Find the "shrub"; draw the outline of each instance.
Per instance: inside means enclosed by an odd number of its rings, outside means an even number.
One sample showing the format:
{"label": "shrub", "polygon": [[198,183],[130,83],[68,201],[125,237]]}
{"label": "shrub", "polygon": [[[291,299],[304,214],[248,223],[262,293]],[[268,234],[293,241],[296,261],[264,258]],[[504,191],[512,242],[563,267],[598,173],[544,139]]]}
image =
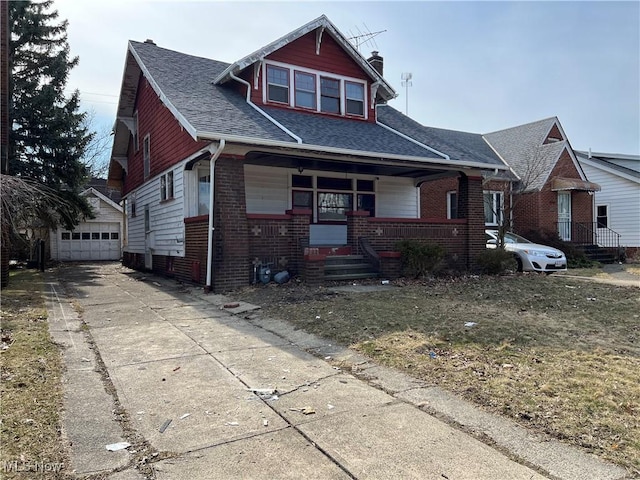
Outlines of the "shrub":
{"label": "shrub", "polygon": [[437,244],[425,243],[414,240],[404,240],[396,243],[396,249],[401,252],[401,256],[403,268],[403,274],[417,278],[436,271],[440,267],[445,255],[445,251],[443,247]]}
{"label": "shrub", "polygon": [[507,271],[517,271],[517,262],[513,254],[501,248],[497,248],[495,249],[487,249],[478,256],[476,260],[478,265],[483,272],[492,275],[497,275],[505,273]]}

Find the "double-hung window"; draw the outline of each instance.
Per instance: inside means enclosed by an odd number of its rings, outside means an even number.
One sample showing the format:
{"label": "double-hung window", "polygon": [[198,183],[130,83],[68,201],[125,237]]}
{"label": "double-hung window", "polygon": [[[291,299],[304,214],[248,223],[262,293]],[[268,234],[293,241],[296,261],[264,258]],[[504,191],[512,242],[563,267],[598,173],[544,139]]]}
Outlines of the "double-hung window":
{"label": "double-hung window", "polygon": [[350,115],[364,116],[364,85],[360,83],[349,82],[345,82],[346,98],[346,113]]}
{"label": "double-hung window", "polygon": [[321,94],[320,103],[320,109],[322,112],[339,114],[341,113],[340,104],[340,80],[326,77],[320,77],[320,96]]}
{"label": "double-hung window", "polygon": [[267,88],[268,94],[267,98],[269,101],[281,103],[289,104],[289,70],[287,69],[276,67],[268,64],[267,69]]}
{"label": "double-hung window", "polygon": [[173,170],[165,174],[161,175],[160,180],[160,200],[163,201],[173,199],[174,195],[174,189]]}
{"label": "double-hung window", "polygon": [[295,74],[295,106],[305,108],[316,110],[316,79],[315,75],[296,71]]}
{"label": "double-hung window", "polygon": [[608,205],[598,205],[596,208],[596,214],[597,228],[608,228]]}

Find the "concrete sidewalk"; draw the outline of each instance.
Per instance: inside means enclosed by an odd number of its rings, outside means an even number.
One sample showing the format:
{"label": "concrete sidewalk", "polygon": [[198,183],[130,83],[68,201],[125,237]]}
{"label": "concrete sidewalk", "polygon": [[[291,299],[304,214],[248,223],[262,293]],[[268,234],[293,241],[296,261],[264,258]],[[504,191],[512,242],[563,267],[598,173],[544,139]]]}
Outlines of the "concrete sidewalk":
{"label": "concrete sidewalk", "polygon": [[[50,275],[49,302],[52,335],[66,347],[64,432],[70,444],[72,468],[79,477],[98,474],[109,479],[345,478],[496,479],[623,479],[625,471],[560,443],[536,437],[508,421],[480,411],[453,396],[394,371],[371,364],[364,357],[293,328],[284,322],[260,316],[246,303],[229,309],[232,299],[187,289],[176,282],[127,270],[115,264],[63,267],[59,274],[65,289]],[[335,367],[337,361],[347,362],[358,372],[358,378]],[[127,442],[132,446],[114,452],[106,450],[106,445]],[[82,309],[81,320],[68,303],[74,298]]]}

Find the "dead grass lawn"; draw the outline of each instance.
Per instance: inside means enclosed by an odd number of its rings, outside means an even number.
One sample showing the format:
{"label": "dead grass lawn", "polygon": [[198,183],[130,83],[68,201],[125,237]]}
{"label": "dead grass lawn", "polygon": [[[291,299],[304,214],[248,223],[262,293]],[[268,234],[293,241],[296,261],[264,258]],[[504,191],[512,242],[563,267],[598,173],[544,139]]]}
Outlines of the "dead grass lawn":
{"label": "dead grass lawn", "polygon": [[[60,438],[59,413],[62,407],[61,360],[58,347],[52,342],[48,330],[46,309],[42,293],[42,279],[38,271],[22,270],[11,274],[9,287],[1,291],[2,339],[0,354],[0,392],[2,403],[0,415],[1,422],[0,477],[22,479],[43,477],[43,468],[54,468],[61,464],[68,465]],[[44,472],[47,479],[64,478],[64,468],[61,473]]]}
{"label": "dead grass lawn", "polygon": [[285,319],[303,329],[351,346],[383,364],[401,369],[434,385],[438,385],[492,411],[509,416],[524,425],[585,449],[640,474],[640,290],[574,280],[560,276],[521,274],[516,276],[458,278],[417,283],[398,282],[395,290],[370,293],[335,293],[323,288],[310,290],[293,284],[273,287],[256,287],[243,292],[243,299],[261,305],[268,315]]}

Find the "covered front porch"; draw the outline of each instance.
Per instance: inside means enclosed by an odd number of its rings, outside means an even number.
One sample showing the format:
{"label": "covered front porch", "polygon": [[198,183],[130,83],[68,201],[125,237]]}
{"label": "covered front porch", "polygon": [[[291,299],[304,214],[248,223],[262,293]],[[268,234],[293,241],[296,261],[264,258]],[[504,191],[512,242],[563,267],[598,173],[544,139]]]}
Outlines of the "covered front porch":
{"label": "covered front porch", "polygon": [[[212,191],[214,198],[214,230],[212,248],[213,291],[223,291],[249,284],[254,280],[256,266],[270,266],[273,273],[286,270],[310,283],[321,283],[325,280],[326,258],[335,255],[361,255],[375,267],[377,273],[386,277],[394,277],[400,275],[400,260],[396,250],[397,241],[409,239],[440,244],[445,248],[447,264],[452,268],[463,270],[472,268],[478,254],[485,250],[482,181],[480,170],[463,166],[456,168],[449,160],[417,161],[344,157],[327,158],[313,155],[299,156],[262,152],[247,152],[243,157],[224,155],[217,160]],[[450,220],[442,218],[420,218],[419,184],[433,178],[452,175],[459,176],[458,218]],[[185,231],[188,259],[192,252],[189,245],[201,242],[207,231],[206,217],[187,218]],[[199,261],[201,280],[206,266],[206,257]]]}

